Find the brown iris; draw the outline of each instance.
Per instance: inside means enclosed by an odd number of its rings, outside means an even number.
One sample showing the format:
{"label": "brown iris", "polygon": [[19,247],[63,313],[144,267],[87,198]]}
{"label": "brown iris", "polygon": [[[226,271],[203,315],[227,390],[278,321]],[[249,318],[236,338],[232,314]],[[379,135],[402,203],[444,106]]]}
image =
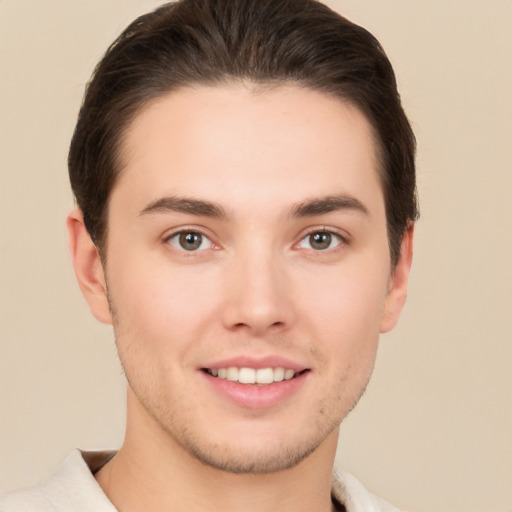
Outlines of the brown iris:
{"label": "brown iris", "polygon": [[201,246],[203,240],[203,236],[199,233],[193,232],[182,232],[179,237],[179,243],[182,248],[188,251],[193,251],[197,249]]}
{"label": "brown iris", "polygon": [[310,244],[313,249],[320,250],[324,250],[330,247],[332,240],[332,235],[327,232],[320,232],[309,235]]}

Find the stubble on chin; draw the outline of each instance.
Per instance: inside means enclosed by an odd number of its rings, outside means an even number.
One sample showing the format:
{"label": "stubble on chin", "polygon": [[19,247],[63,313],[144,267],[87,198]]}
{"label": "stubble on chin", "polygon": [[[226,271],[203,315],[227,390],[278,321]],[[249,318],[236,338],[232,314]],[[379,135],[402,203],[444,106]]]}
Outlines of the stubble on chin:
{"label": "stubble on chin", "polygon": [[[353,369],[349,365],[340,377],[336,388],[329,397],[320,399],[311,411],[310,417],[312,421],[299,433],[294,428],[295,438],[262,440],[261,444],[255,447],[253,443],[237,443],[243,436],[238,439],[227,439],[221,443],[208,434],[208,426],[195,421],[194,398],[187,395],[183,388],[177,398],[171,399],[162,387],[162,380],[166,376],[160,375],[161,369],[155,364],[154,368],[141,367],[141,362],[148,359],[148,354],[144,354],[143,344],[136,343],[126,330],[127,325],[120,322],[113,300],[109,294],[109,302],[118,352],[121,364],[131,390],[138,403],[136,408],[169,440],[169,445],[183,451],[205,466],[231,474],[258,474],[263,475],[288,470],[298,465],[316,451],[354,407],[364,393],[371,374],[353,381],[354,376],[350,374]],[[313,346],[310,351],[318,360],[322,357]],[[290,422],[295,422],[294,411],[290,411]]]}
{"label": "stubble on chin", "polygon": [[[186,424],[183,420],[194,404],[187,406],[188,411],[179,407],[175,407],[163,396],[158,396],[158,392],[150,392],[147,386],[144,390],[132,389],[139,404],[150,417],[155,426],[166,436],[171,446],[206,466],[223,472],[241,475],[245,474],[264,475],[288,470],[298,465],[316,451],[354,407],[364,393],[369,377],[361,390],[350,399],[342,393],[336,393],[335,403],[319,402],[317,411],[310,414],[318,419],[308,426],[309,432],[304,429],[301,439],[294,438],[266,440],[256,447],[251,442],[248,447],[236,442],[243,438],[242,433],[239,439],[228,439],[222,444],[209,438],[208,429],[193,428],[193,422]],[[293,413],[290,413],[290,421],[294,421]]]}

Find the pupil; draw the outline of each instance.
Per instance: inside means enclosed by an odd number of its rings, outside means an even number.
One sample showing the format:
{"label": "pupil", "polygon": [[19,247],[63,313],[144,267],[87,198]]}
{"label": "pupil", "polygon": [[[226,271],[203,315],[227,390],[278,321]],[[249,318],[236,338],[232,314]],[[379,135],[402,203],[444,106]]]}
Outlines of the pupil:
{"label": "pupil", "polygon": [[316,233],[312,235],[310,240],[311,246],[316,249],[321,250],[327,249],[330,245],[332,236],[328,233]]}
{"label": "pupil", "polygon": [[202,240],[202,236],[198,233],[182,233],[180,236],[180,245],[186,250],[194,250],[200,247]]}

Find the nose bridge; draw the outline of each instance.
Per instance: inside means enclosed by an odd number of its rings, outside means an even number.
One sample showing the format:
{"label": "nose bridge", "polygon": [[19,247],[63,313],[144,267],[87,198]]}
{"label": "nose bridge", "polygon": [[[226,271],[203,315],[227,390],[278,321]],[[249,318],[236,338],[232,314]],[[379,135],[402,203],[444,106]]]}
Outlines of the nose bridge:
{"label": "nose bridge", "polygon": [[289,288],[287,280],[287,275],[283,259],[272,247],[268,242],[257,240],[238,251],[228,271],[229,277],[228,296],[224,313],[224,318],[228,328],[243,328],[248,329],[255,333],[262,333],[269,329],[284,328],[292,321],[292,306],[289,295]]}

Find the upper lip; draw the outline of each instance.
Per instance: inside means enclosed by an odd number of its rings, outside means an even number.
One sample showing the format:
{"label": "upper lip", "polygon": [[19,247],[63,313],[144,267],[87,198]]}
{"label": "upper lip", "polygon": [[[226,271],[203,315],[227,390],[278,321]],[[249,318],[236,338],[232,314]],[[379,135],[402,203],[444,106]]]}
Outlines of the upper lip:
{"label": "upper lip", "polygon": [[246,355],[234,357],[227,359],[220,360],[201,366],[205,369],[213,369],[233,367],[242,368],[251,368],[255,369],[272,368],[276,368],[280,367],[293,370],[296,372],[300,372],[308,368],[308,367],[290,359],[278,356],[253,357]]}

